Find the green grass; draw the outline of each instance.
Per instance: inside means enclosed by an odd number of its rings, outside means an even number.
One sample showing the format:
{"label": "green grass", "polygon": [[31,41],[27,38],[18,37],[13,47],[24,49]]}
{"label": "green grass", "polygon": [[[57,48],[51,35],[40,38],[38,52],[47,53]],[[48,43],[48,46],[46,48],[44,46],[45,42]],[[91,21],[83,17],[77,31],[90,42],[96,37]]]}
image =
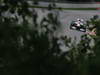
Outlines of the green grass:
{"label": "green grass", "polygon": [[65,10],[98,10],[95,8],[62,8]]}
{"label": "green grass", "polygon": [[[97,8],[63,8],[59,7],[57,8],[51,8],[53,9],[66,10],[97,10]],[[48,7],[38,6],[30,6],[30,8],[44,8],[48,9]]]}

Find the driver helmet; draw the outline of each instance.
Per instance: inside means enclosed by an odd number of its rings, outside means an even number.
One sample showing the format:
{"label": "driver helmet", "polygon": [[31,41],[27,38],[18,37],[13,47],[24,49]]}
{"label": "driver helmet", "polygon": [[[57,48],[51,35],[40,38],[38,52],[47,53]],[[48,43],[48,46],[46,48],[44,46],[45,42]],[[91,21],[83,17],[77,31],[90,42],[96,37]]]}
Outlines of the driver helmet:
{"label": "driver helmet", "polygon": [[78,18],[77,21],[83,22],[85,20]]}

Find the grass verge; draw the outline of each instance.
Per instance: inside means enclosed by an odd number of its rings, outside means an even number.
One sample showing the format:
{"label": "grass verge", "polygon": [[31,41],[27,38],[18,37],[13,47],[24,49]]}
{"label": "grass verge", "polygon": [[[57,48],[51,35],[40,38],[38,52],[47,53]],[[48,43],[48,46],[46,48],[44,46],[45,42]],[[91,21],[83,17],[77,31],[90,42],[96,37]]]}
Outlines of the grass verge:
{"label": "grass verge", "polygon": [[[56,8],[51,8],[53,9],[66,10],[98,10],[98,8],[66,8],[58,7]],[[30,6],[30,8],[44,8],[48,9],[48,7],[38,6]]]}

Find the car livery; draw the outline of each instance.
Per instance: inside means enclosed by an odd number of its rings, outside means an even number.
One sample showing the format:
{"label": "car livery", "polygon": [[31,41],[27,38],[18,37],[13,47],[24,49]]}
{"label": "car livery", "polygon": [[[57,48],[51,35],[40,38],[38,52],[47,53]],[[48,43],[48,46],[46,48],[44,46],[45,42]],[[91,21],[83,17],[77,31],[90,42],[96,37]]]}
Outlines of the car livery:
{"label": "car livery", "polygon": [[86,32],[86,28],[85,24],[80,21],[72,21],[70,25],[70,29],[79,31],[83,32]]}

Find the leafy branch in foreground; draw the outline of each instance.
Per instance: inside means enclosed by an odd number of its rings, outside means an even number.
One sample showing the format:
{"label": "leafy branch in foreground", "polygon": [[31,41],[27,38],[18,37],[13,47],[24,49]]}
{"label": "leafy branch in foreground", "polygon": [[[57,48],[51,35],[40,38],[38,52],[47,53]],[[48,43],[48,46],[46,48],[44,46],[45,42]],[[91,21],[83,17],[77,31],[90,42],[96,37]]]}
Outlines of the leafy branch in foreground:
{"label": "leafy branch in foreground", "polygon": [[[99,61],[100,54],[99,56],[100,51],[98,50],[100,49],[99,42],[100,44],[99,36],[100,20],[96,18],[97,19],[92,19],[86,24],[95,26],[96,27],[97,33],[98,38],[94,38],[87,35],[83,35],[81,38],[81,41],[77,44],[75,39],[74,42],[72,40],[66,36],[56,37],[55,32],[61,23],[59,21],[57,16],[50,12],[45,18],[43,15],[43,19],[40,22],[38,21],[39,15],[37,11],[34,9],[32,13],[29,9],[29,5],[26,1],[20,0],[21,1],[17,0],[2,0],[0,4],[0,74],[3,75],[23,75],[21,74],[28,75],[93,75],[99,72],[99,65],[100,59]],[[94,40],[94,45],[91,46],[91,41]],[[64,46],[65,47],[64,52],[62,46]],[[30,20],[32,20],[32,23],[30,23]]]}

